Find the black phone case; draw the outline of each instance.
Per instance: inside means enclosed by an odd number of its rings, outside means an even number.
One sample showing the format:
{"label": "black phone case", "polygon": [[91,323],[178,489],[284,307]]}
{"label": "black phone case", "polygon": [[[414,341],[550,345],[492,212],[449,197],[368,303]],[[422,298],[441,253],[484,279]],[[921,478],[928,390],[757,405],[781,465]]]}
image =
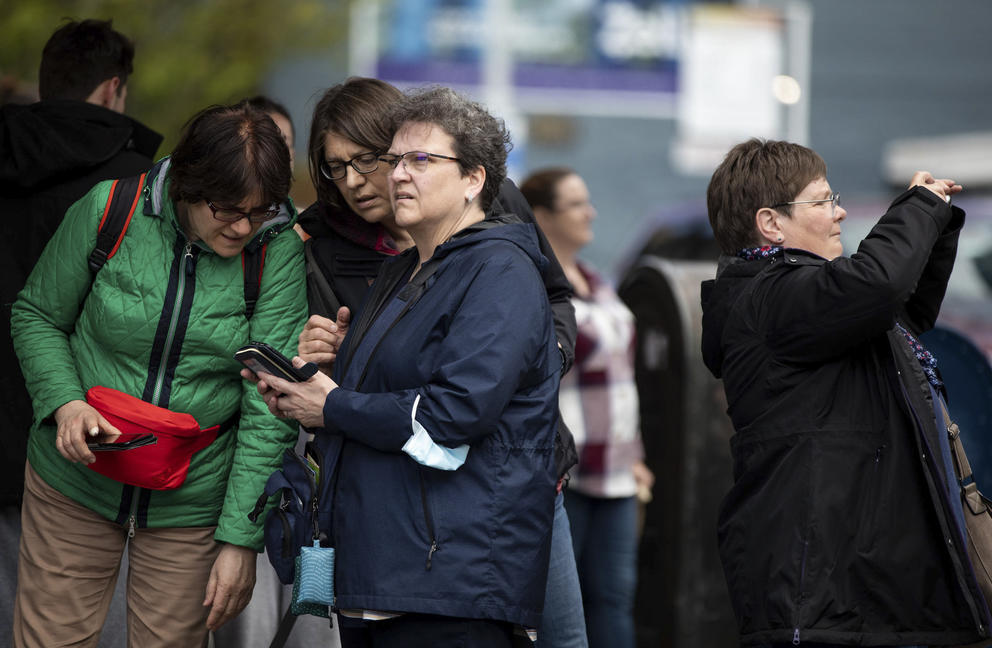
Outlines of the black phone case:
{"label": "black phone case", "polygon": [[304,382],[314,375],[318,368],[314,363],[307,363],[304,367],[299,369],[293,366],[289,359],[271,346],[261,342],[253,342],[240,348],[234,355],[234,358],[256,373],[263,372],[294,382]]}
{"label": "black phone case", "polygon": [[87,446],[91,451],[124,451],[158,443],[157,438],[154,434],[148,433],[138,435],[126,441],[105,443],[100,442],[94,443],[88,443]]}

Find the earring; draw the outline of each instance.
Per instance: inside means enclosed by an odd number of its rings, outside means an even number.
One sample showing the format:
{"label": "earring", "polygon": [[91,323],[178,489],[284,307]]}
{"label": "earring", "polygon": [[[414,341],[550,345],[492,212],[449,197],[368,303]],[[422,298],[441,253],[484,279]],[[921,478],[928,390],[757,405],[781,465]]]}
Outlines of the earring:
{"label": "earring", "polygon": [[780,235],[777,239],[777,240],[780,244],[783,240],[783,237],[781,236]]}

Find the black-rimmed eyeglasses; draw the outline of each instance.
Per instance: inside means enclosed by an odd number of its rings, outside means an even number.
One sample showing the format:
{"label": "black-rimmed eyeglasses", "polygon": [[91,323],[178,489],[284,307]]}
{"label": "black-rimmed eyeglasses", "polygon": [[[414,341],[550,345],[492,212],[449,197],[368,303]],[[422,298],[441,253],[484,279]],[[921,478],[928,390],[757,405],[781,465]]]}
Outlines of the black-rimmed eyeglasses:
{"label": "black-rimmed eyeglasses", "polygon": [[781,203],[772,206],[773,209],[786,206],[806,204],[812,204],[831,203],[831,217],[835,213],[836,209],[840,204],[840,193],[833,193],[830,197],[822,199],[798,201],[793,201]]}
{"label": "black-rimmed eyeglasses", "polygon": [[381,161],[389,165],[393,170],[402,160],[405,170],[421,173],[427,170],[431,158],[441,159],[455,161],[460,161],[460,158],[446,155],[419,151],[412,151],[400,155],[388,154],[384,154],[379,157]]}
{"label": "black-rimmed eyeglasses", "polygon": [[320,170],[322,175],[326,178],[333,181],[343,179],[347,173],[347,167],[350,165],[354,170],[360,174],[370,174],[378,168],[379,160],[379,155],[375,152],[368,152],[356,156],[346,161],[333,161],[325,160],[320,163]]}
{"label": "black-rimmed eyeglasses", "polygon": [[246,217],[252,223],[263,223],[276,217],[280,213],[280,209],[278,205],[273,205],[267,208],[261,208],[253,210],[247,212],[225,207],[218,207],[207,199],[206,204],[211,211],[215,219],[228,223],[235,223]]}

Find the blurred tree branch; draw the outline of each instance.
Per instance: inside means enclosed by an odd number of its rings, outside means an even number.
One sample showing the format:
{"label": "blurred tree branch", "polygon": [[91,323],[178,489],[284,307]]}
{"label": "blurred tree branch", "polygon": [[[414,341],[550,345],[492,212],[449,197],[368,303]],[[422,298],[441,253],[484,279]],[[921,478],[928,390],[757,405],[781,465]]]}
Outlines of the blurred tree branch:
{"label": "blurred tree branch", "polygon": [[131,0],[0,0],[0,72],[36,84],[42,49],[48,38],[67,18],[78,20],[86,18],[113,19],[113,27],[136,42],[135,71],[128,83],[127,113],[165,135],[160,155],[171,150],[186,119],[200,109],[215,103],[229,103],[259,92],[276,63],[294,55],[324,51],[346,36],[348,3],[344,0],[159,0],[138,3]]}

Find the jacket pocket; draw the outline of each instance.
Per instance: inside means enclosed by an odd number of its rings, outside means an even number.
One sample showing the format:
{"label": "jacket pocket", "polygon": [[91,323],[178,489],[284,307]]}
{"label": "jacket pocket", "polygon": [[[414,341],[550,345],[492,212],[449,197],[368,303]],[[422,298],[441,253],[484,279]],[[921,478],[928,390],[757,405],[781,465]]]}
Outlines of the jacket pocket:
{"label": "jacket pocket", "polygon": [[886,445],[882,444],[875,449],[873,459],[865,471],[866,484],[860,505],[857,546],[859,552],[866,552],[872,549],[876,540],[874,531],[877,527],[877,522],[879,507],[879,495],[881,475],[883,464],[887,459],[886,454]]}
{"label": "jacket pocket", "polygon": [[424,468],[418,466],[418,475],[422,508],[427,534],[428,545],[425,566],[425,570],[430,571],[431,569],[434,555],[440,548],[437,539],[434,514],[428,490],[427,479]]}

